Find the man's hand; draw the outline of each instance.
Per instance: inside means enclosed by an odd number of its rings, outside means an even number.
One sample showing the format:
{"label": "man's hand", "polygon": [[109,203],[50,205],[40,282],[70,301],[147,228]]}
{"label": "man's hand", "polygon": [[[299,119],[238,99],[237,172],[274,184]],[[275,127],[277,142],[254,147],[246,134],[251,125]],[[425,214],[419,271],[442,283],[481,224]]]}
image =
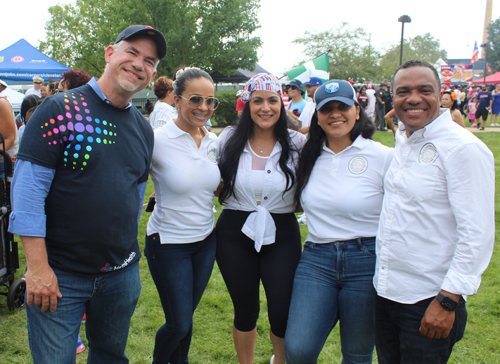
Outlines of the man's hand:
{"label": "man's hand", "polygon": [[303,134],[307,134],[309,132],[309,128],[311,127],[308,126],[306,127],[301,127],[298,131]]}
{"label": "man's hand", "polygon": [[[421,335],[436,339],[447,338],[453,326],[455,319],[455,311],[447,311],[435,298],[428,307],[421,322],[420,331]],[[440,291],[445,295],[452,297],[458,302],[460,298],[460,295],[456,295],[445,291]]]}
{"label": "man's hand", "polygon": [[46,265],[44,268],[34,270],[29,267],[25,275],[26,283],[26,291],[27,297],[26,301],[28,305],[41,306],[41,311],[46,312],[49,307],[51,312],[55,312],[57,305],[57,299],[63,297],[58,288],[57,278],[50,266]]}

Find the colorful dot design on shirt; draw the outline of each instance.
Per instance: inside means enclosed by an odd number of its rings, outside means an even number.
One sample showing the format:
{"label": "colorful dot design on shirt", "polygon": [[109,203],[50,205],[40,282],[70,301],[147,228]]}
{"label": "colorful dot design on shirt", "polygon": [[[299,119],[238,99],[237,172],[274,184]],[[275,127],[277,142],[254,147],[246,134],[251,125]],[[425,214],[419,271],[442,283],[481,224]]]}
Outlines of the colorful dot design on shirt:
{"label": "colorful dot design on shirt", "polygon": [[50,119],[45,124],[41,126],[43,138],[47,138],[48,145],[67,144],[63,156],[64,166],[70,168],[83,170],[89,163],[96,145],[102,145],[109,146],[115,143],[115,139],[117,135],[115,124],[99,118],[90,116],[91,112],[90,108],[82,94],[77,95],[65,93],[63,101],[64,103],[64,109],[62,113]]}

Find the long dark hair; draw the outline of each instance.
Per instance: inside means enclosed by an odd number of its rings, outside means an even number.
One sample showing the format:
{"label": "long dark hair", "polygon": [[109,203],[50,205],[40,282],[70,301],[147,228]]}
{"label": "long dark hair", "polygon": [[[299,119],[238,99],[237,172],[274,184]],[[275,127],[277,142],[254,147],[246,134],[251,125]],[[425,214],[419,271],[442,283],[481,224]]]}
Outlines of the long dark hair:
{"label": "long dark hair", "polygon": [[[327,137],[325,133],[318,123],[317,111],[315,111],[312,117],[309,132],[309,138],[302,151],[299,161],[296,175],[297,181],[294,199],[296,204],[299,205],[302,193],[309,180],[311,173],[316,161],[320,155],[324,144],[327,141]],[[367,117],[362,107],[361,107],[356,102],[354,105],[359,108],[359,117],[350,133],[350,138],[352,142],[360,135],[366,139],[371,139],[375,131],[375,126]]]}
{"label": "long dark hair", "polygon": [[[238,169],[240,157],[247,143],[254,136],[254,124],[250,112],[250,102],[246,102],[239,123],[234,132],[226,143],[222,152],[222,156],[219,167],[223,181],[223,187],[219,196],[219,202],[223,203],[231,196],[235,196],[234,190],[234,186]],[[274,135],[280,144],[282,149],[278,164],[286,179],[286,188],[283,194],[292,189],[295,182],[295,178],[294,171],[286,165],[291,158],[295,158],[294,153],[298,153],[298,149],[294,144],[289,134],[285,108],[282,101],[280,116],[274,127]]]}

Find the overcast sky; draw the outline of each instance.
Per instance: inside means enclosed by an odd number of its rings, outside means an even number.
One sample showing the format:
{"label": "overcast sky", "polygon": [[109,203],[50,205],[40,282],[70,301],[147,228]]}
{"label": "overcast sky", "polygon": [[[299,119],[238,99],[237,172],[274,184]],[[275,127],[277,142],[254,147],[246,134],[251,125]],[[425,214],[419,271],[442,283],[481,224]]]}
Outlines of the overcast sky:
{"label": "overcast sky", "polygon": [[[257,32],[263,42],[263,46],[259,51],[259,64],[267,70],[279,76],[303,58],[300,47],[294,46],[291,42],[306,31],[318,32],[338,27],[343,21],[348,23],[353,27],[363,27],[367,33],[371,33],[372,46],[382,51],[391,44],[400,43],[401,25],[397,20],[402,15],[409,15],[413,21],[409,24],[405,24],[405,38],[430,33],[441,42],[441,47],[448,51],[448,58],[470,58],[475,40],[481,45],[486,5],[486,0],[454,0],[450,1],[434,0],[420,0],[416,1],[402,0],[290,0],[286,1],[268,0],[261,0],[261,8],[259,16],[261,27]],[[0,0],[0,8],[2,12],[2,21],[0,25],[0,51],[22,38],[37,47],[40,41],[45,39],[44,25],[50,18],[48,11],[50,6],[62,3],[75,3],[75,0]],[[493,21],[500,17],[500,4],[493,3]]]}

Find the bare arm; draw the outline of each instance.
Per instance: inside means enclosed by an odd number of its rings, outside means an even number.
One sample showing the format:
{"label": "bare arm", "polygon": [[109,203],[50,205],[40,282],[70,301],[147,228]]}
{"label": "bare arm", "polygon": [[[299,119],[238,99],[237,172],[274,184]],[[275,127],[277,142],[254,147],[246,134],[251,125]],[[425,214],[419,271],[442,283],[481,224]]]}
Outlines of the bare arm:
{"label": "bare arm", "polygon": [[9,149],[13,146],[15,142],[16,132],[16,124],[14,119],[13,112],[10,102],[3,98],[0,98],[0,132],[3,136],[5,141],[5,150]]}
{"label": "bare arm", "polygon": [[394,136],[395,136],[395,128],[392,119],[395,115],[395,110],[393,109],[387,113],[384,117],[386,122],[388,126],[391,130],[392,131]]}
{"label": "bare arm", "polygon": [[26,280],[26,301],[28,305],[41,306],[41,311],[44,312],[48,309],[52,312],[56,311],[57,303],[57,299],[63,297],[58,288],[57,278],[52,269],[49,265],[47,255],[45,243],[45,239],[41,237],[37,237],[21,236],[22,243],[26,258],[27,265]]}
{"label": "bare arm", "polygon": [[454,122],[455,122],[459,125],[465,128],[465,123],[463,118],[461,114],[458,110],[453,110],[452,114],[452,118]]}

